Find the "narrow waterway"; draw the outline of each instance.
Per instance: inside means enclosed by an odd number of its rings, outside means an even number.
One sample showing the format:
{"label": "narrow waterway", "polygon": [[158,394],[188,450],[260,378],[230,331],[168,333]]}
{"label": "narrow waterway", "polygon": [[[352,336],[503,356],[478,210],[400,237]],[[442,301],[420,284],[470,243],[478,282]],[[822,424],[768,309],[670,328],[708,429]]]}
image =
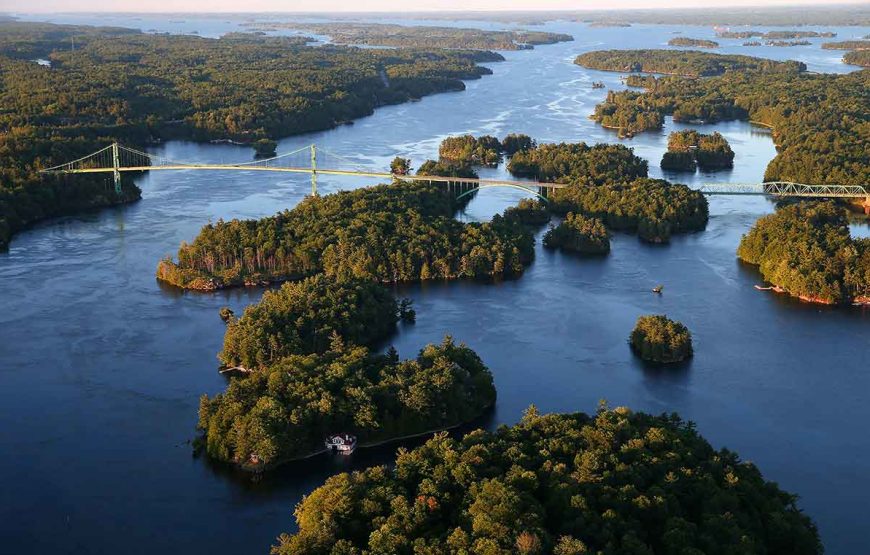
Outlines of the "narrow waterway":
{"label": "narrow waterway", "polygon": [[[238,311],[261,297],[262,288],[189,294],[157,284],[155,263],[217,218],[260,217],[294,205],[309,191],[308,177],[188,171],[155,173],[141,177],[142,202],[44,223],[15,237],[8,253],[1,254],[0,373],[0,537],[9,553],[265,553],[279,532],[293,530],[292,507],[329,475],[343,469],[389,461],[395,447],[359,451],[349,459],[322,457],[291,465],[256,483],[191,457],[199,394],[223,391],[226,381],[215,371],[224,328],[217,310],[227,304]],[[773,204],[758,197],[713,197],[708,229],[661,246],[646,245],[630,235],[616,234],[609,257],[589,260],[539,250],[523,278],[497,284],[467,282],[405,286],[399,292],[414,299],[418,323],[403,327],[392,342],[405,357],[448,333],[475,349],[494,372],[499,399],[485,426],[514,422],[531,402],[543,411],[594,411],[599,399],[655,413],[675,411],[693,421],[714,446],[731,448],[760,466],[766,477],[801,496],[801,505],[819,524],[828,554],[841,555],[869,552],[864,501],[870,494],[870,436],[866,433],[870,310],[818,308],[752,289],[759,276],[734,258],[739,238]],[[617,142],[616,135],[595,125],[587,116],[607,92],[590,88],[593,81],[620,88],[619,75],[585,70],[571,63],[578,52],[606,48],[660,47],[679,29],[687,36],[712,39],[712,29],[642,26],[623,29],[591,29],[581,24],[553,23],[542,28],[574,34],[576,42],[505,53],[508,62],[491,65],[494,75],[468,83],[467,90],[384,108],[350,126],[280,141],[279,151],[288,151],[313,142],[366,165],[385,167],[396,154],[412,158],[414,166],[436,155],[438,142],[448,134],[524,132],[542,141]],[[632,357],[626,340],[638,314],[663,312],[686,323],[695,337],[696,357],[683,366],[665,371],[646,368]],[[700,127],[723,132],[736,152],[735,170],[713,175],[667,175],[685,183],[758,181],[775,151],[768,133],[740,122]],[[815,71],[846,71],[838,52],[821,50],[816,40],[811,48],[727,47],[719,51],[804,60]],[[63,21],[123,25],[215,35],[237,28],[238,21],[207,19],[170,23],[144,16],[142,21],[68,18]],[[154,150],[174,160],[251,160],[250,148],[173,142]],[[461,217],[481,221],[519,200],[517,190],[481,190]],[[654,177],[670,131],[679,127],[669,121],[665,129],[624,142],[649,161]],[[321,193],[370,184],[368,180],[320,177]],[[868,34],[868,28],[845,28],[837,40]],[[665,284],[662,296],[651,295],[651,286]]]}

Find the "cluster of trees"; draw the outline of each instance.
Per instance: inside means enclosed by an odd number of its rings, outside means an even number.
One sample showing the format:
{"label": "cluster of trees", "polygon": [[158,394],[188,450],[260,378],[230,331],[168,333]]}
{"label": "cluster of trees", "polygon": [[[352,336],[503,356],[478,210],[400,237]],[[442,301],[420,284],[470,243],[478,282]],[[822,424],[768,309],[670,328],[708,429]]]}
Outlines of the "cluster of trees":
{"label": "cluster of trees", "polygon": [[663,156],[660,167],[667,170],[684,171],[693,172],[699,167],[703,170],[707,171],[733,167],[734,153],[726,139],[719,133],[703,134],[693,130],[684,130],[670,133],[668,141],[668,149]]}
{"label": "cluster of trees", "polygon": [[[219,39],[139,33],[133,30],[0,21],[0,190],[0,248],[5,246],[13,232],[41,218],[70,213],[84,208],[138,199],[140,193],[125,176],[122,196],[115,195],[111,177],[99,176],[46,177],[38,170],[75,159],[117,141],[142,148],[154,140],[181,138],[197,140],[230,139],[247,143],[326,128],[370,113],[377,107],[440,92],[464,89],[463,81],[491,73],[477,62],[501,57],[497,54],[478,51],[309,47],[298,39],[235,34]],[[270,155],[269,143],[257,143],[259,154]],[[35,59],[49,60],[50,66],[36,64]]]}
{"label": "cluster of trees", "polygon": [[866,68],[870,68],[870,50],[865,49],[847,52],[843,58],[843,62],[847,64],[865,67]]}
{"label": "cluster of trees", "polygon": [[516,206],[507,208],[503,213],[503,217],[508,220],[516,221],[525,225],[536,227],[547,224],[551,217],[550,212],[545,204],[539,200],[535,199],[521,199]]}
{"label": "cluster of trees", "polygon": [[645,361],[665,364],[679,362],[691,357],[693,353],[692,340],[690,333],[686,326],[663,315],[647,315],[639,317],[629,339],[629,343],[633,352]]}
{"label": "cluster of trees", "polygon": [[496,167],[501,160],[502,144],[495,136],[486,135],[477,137],[468,134],[445,138],[439,146],[439,160],[457,164],[461,164]]}
{"label": "cluster of trees", "polygon": [[[267,291],[258,303],[248,306],[240,318],[229,316],[222,350],[218,356],[222,364],[228,367],[241,367],[249,370],[265,367],[286,356],[293,354],[323,353],[328,347],[334,334],[338,334],[343,340],[361,345],[372,345],[390,336],[395,330],[396,324],[402,315],[399,304],[391,293],[379,284],[352,280],[337,281],[318,274],[300,281],[284,283],[280,289]],[[405,313],[410,309],[409,301],[403,300],[402,308]]]}
{"label": "cluster of trees", "polygon": [[324,438],[333,433],[354,433],[360,442],[380,441],[452,426],[472,420],[495,402],[496,394],[490,371],[473,351],[446,338],[441,345],[429,345],[421,350],[417,358],[401,361],[392,349],[385,355],[372,354],[367,347],[347,344],[335,333],[328,349],[322,353],[289,355],[243,378],[233,379],[225,392],[210,398],[205,395],[200,400],[199,421],[205,451],[210,457],[250,470],[266,470],[285,461],[306,456],[322,449]]}
{"label": "cluster of trees", "polygon": [[711,40],[690,38],[686,37],[674,37],[667,42],[669,46],[689,47],[706,48],[718,48],[720,45],[716,42]]}
{"label": "cluster of trees", "polygon": [[755,225],[742,239],[736,255],[742,260],[757,266],[764,279],[791,295],[811,301],[832,304],[870,300],[870,239],[855,239],[850,236],[846,211],[830,202],[806,202],[781,207],[773,214],[760,218]]}
{"label": "cluster of trees", "polygon": [[[813,184],[865,184],[870,182],[870,167],[867,163],[867,129],[870,83],[870,71],[859,71],[843,75],[812,74],[796,71],[769,72],[740,69],[707,79],[659,78],[643,93],[633,91],[609,92],[606,102],[596,107],[594,118],[603,124],[614,121],[633,132],[659,128],[665,115],[671,114],[675,121],[688,122],[697,121],[714,122],[739,119],[760,122],[773,128],[778,154],[769,164],[765,173],[765,181],[779,180]],[[647,50],[620,51],[620,62],[610,67],[616,69],[625,64],[644,63]],[[673,56],[666,69],[677,70],[683,63],[683,53],[670,51]],[[729,58],[708,53],[702,55],[714,58]]]}
{"label": "cluster of trees", "polygon": [[642,240],[657,243],[668,242],[672,234],[698,231],[705,228],[709,215],[707,202],[702,194],[681,184],[672,184],[664,180],[640,178],[633,181],[596,186],[573,185],[562,189],[554,189],[550,196],[550,208],[559,213],[575,212],[600,219],[610,229],[637,233]]}
{"label": "cluster of trees", "polygon": [[599,219],[569,212],[558,226],[552,227],[548,230],[543,239],[543,245],[548,248],[554,248],[577,253],[594,255],[607,254],[610,250],[610,242],[606,228]]}
{"label": "cluster of trees", "polygon": [[461,278],[518,276],[533,257],[534,239],[528,228],[499,216],[487,223],[461,223],[452,217],[458,206],[457,201],[437,184],[400,182],[317,197],[307,198],[294,208],[260,220],[235,220],[206,225],[192,243],[182,243],[175,262],[167,258],[158,265],[157,278],[184,288],[207,289],[268,281],[281,281],[321,273],[334,277],[390,282]]}
{"label": "cluster of trees", "polygon": [[725,55],[696,51],[652,50],[607,50],[584,53],[575,59],[576,64],[592,69],[610,71],[656,73],[695,77],[714,76],[737,70],[747,72],[770,73],[793,73],[807,69],[804,63],[792,61],[776,61],[741,55]]}
{"label": "cluster of trees", "polygon": [[343,22],[338,23],[256,22],[248,24],[251,28],[267,31],[282,28],[309,31],[317,34],[330,36],[334,43],[379,46],[457,49],[512,50],[532,49],[535,45],[553,44],[560,42],[573,41],[573,36],[566,34],[526,30],[500,31],[453,27],[425,26],[408,26],[393,24]]}
{"label": "cluster of trees", "polygon": [[541,144],[528,149],[516,152],[511,156],[508,166],[509,172],[515,176],[535,178],[540,181],[566,183],[581,185],[601,185],[606,183],[625,182],[647,176],[648,166],[646,161],[634,154],[632,149],[618,144],[597,144],[592,146],[582,143]]}
{"label": "cluster of trees", "polygon": [[622,408],[602,408],[593,417],[581,413],[541,415],[531,406],[518,424],[491,432],[477,430],[456,441],[443,433],[412,451],[400,450],[394,467],[379,466],[334,476],[302,500],[295,510],[298,531],[281,535],[272,552],[277,555],[335,553],[455,553],[579,555],[597,553],[723,555],[738,552],[778,555],[817,555],[823,551],[815,524],[796,507],[796,497],[764,479],[757,467],[727,450],[716,450],[688,423],[673,415],[652,416]]}
{"label": "cluster of trees", "polygon": [[764,43],[766,46],[781,47],[804,46],[813,44],[809,41],[803,40],[769,40]]}

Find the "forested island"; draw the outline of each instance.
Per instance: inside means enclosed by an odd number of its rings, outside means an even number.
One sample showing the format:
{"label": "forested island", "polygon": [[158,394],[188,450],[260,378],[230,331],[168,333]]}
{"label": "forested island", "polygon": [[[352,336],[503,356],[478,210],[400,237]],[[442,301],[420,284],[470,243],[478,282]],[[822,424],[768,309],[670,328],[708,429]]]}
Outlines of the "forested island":
{"label": "forested island", "polygon": [[850,236],[846,211],[830,202],[806,202],[781,207],[773,214],[760,218],[755,225],[741,240],[737,253],[741,260],[757,266],[761,276],[777,290],[806,301],[827,304],[870,303],[870,239],[855,239]]}
{"label": "forested island", "polygon": [[595,255],[607,254],[610,250],[610,242],[606,228],[599,219],[589,217],[569,212],[559,225],[548,230],[543,239],[543,245],[548,248],[559,249],[564,251],[582,254]]}
{"label": "forested island", "polygon": [[507,31],[484,30],[469,28],[429,26],[408,26],[392,24],[349,22],[348,21],[321,23],[285,22],[254,22],[246,25],[254,30],[271,31],[278,29],[294,29],[328,36],[338,44],[424,48],[503,50],[517,50],[530,49],[537,45],[555,44],[574,40],[572,36],[567,34],[525,30]]}
{"label": "forested island", "polygon": [[225,287],[296,279],[318,273],[344,278],[355,278],[380,282],[399,282],[438,279],[510,277],[521,274],[524,266],[532,261],[534,238],[527,228],[497,215],[490,223],[462,223],[452,217],[461,204],[438,184],[400,182],[304,199],[294,208],[260,220],[235,220],[205,225],[192,243],[180,245],[176,261],[165,259],[158,266],[156,277],[179,287],[208,290]]}
{"label": "forested island", "polygon": [[692,77],[704,77],[721,75],[729,71],[737,71],[764,73],[791,73],[805,70],[806,66],[802,62],[788,61],[777,61],[742,55],[727,55],[696,51],[654,50],[605,50],[585,53],[576,57],[575,63],[587,68],[606,71],[656,73]]}
{"label": "forested island", "polygon": [[843,62],[847,64],[865,67],[866,68],[870,68],[870,50],[865,49],[847,52],[843,58]]}
{"label": "forested island", "polygon": [[701,48],[719,48],[719,43],[711,40],[690,38],[688,37],[675,37],[668,41],[668,46],[670,46]]}
{"label": "forested island", "polygon": [[799,31],[791,30],[762,32],[764,31],[749,30],[751,31],[721,31],[716,33],[716,37],[731,39],[742,39],[755,37],[774,40],[791,39],[818,38],[832,38],[837,36],[837,33],[833,32]]}
{"label": "forested island", "polygon": [[663,156],[661,163],[662,169],[677,171],[693,172],[699,167],[704,171],[711,171],[733,167],[734,153],[727,141],[720,133],[704,134],[700,133],[695,130],[684,130],[670,133],[668,140],[668,149]]}
{"label": "forested island", "polygon": [[[332,46],[311,47],[298,37],[267,37],[235,33],[216,40],[184,35],[143,34],[135,30],[1,21],[0,26],[0,136],[0,248],[4,248],[14,232],[39,219],[139,198],[139,190],[125,176],[122,195],[115,195],[111,179],[104,176],[42,176],[37,170],[79,158],[116,141],[140,148],[152,142],[171,139],[224,140],[260,145],[258,152],[269,155],[268,144],[259,141],[328,128],[371,113],[378,106],[402,102],[435,93],[464,89],[463,80],[481,77],[492,71],[476,64],[504,59],[497,53],[475,50],[362,49]],[[36,59],[46,59],[51,66],[36,63]]]}
{"label": "forested island", "polygon": [[863,39],[865,40],[852,40],[822,43],[821,48],[828,50],[863,50],[870,49],[870,40]]}
{"label": "forested island", "polygon": [[518,424],[491,432],[477,430],[458,440],[441,434],[412,451],[400,451],[394,467],[380,466],[334,476],[303,499],[294,512],[298,530],[292,534],[282,534],[272,552],[277,555],[333,553],[461,553],[581,555],[595,553],[668,553],[726,555],[737,549],[750,553],[817,555],[823,551],[815,524],[796,507],[796,497],[764,479],[757,467],[727,449],[715,450],[697,431],[694,425],[672,415],[653,416],[623,408],[601,408],[594,417],[582,413],[541,415],[531,406]]}
{"label": "forested island", "polygon": [[692,337],[686,326],[663,315],[648,315],[639,317],[629,339],[630,347],[635,354],[645,361],[666,364],[680,362],[689,358],[693,355]]}
{"label": "forested island", "polygon": [[[672,115],[677,122],[748,120],[772,127],[778,155],[767,166],[764,180],[817,184],[865,184],[870,182],[870,167],[867,163],[866,124],[870,102],[870,71],[859,71],[841,75],[805,73],[799,62],[773,62],[743,56],[754,61],[747,67],[736,67],[724,74],[702,79],[663,77],[645,83],[646,91],[609,91],[606,101],[596,106],[593,118],[605,126],[618,127],[628,134],[661,128],[665,115]],[[585,54],[577,59],[584,66],[585,60],[594,59],[606,66],[601,69],[620,70],[646,65],[649,50],[627,50]],[[685,53],[670,51],[656,51],[657,69],[665,73],[685,73],[686,54],[705,56],[710,64],[732,64],[731,57],[708,53]]]}

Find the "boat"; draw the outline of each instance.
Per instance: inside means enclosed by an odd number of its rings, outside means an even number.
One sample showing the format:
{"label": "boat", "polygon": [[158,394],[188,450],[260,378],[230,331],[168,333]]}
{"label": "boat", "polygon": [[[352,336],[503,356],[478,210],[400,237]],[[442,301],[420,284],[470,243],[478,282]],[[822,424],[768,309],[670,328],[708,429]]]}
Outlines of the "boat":
{"label": "boat", "polygon": [[657,294],[661,294],[663,289],[663,285],[658,285],[652,289],[652,292]]}
{"label": "boat", "polygon": [[601,89],[605,88],[605,84],[602,82],[593,82],[592,84],[592,88],[595,89]]}
{"label": "boat", "polygon": [[355,449],[357,445],[357,437],[346,433],[344,434],[338,434],[327,437],[325,441],[325,447],[327,451],[334,452],[344,455],[350,455]]}

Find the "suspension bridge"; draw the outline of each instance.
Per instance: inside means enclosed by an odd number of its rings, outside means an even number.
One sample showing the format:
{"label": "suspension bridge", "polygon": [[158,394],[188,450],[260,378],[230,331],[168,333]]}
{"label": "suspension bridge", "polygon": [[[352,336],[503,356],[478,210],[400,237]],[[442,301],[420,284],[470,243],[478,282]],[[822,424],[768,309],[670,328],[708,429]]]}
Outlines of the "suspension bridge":
{"label": "suspension bridge", "polygon": [[[272,157],[247,162],[227,163],[196,163],[175,161],[163,157],[114,143],[102,149],[76,160],[41,170],[45,174],[69,174],[112,173],[116,192],[121,193],[121,173],[128,172],[175,170],[258,171],[311,174],[311,195],[317,195],[317,175],[358,176],[390,180],[394,179],[442,183],[461,197],[482,189],[496,187],[509,187],[533,194],[545,200],[551,190],[568,187],[562,183],[442,176],[408,175],[361,167],[360,163],[312,144],[293,151]],[[777,181],[751,184],[714,183],[701,185],[695,189],[706,195],[765,195],[777,197],[837,198],[864,199],[865,210],[870,214],[870,191],[862,185],[815,185]]]}

